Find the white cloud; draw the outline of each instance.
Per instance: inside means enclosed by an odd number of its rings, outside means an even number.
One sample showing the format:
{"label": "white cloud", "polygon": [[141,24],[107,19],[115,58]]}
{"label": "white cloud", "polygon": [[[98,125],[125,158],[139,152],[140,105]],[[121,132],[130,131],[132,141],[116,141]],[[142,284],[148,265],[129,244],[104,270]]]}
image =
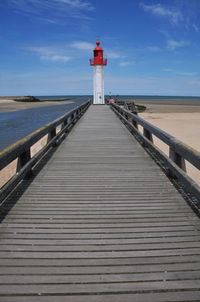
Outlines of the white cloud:
{"label": "white cloud", "polygon": [[28,8],[34,10],[34,8],[45,9],[51,9],[53,8],[59,10],[57,9],[62,9],[67,10],[71,8],[79,10],[81,10],[81,9],[90,11],[94,9],[94,7],[89,1],[83,0],[25,0],[27,1],[21,0],[5,0],[5,1],[14,6],[22,10],[27,10]]}
{"label": "white cloud", "polygon": [[73,49],[74,48],[82,50],[88,50],[92,51],[90,50],[94,49],[95,45],[91,43],[84,41],[76,41],[78,42],[74,42],[70,45]]}
{"label": "white cloud", "polygon": [[48,47],[28,47],[24,49],[26,50],[38,54],[41,60],[45,60],[54,62],[58,62],[60,61],[65,63],[72,59],[72,57],[61,54],[58,50]]}
{"label": "white cloud", "polygon": [[194,76],[198,73],[196,72],[177,72],[176,74],[184,76],[190,76],[188,77],[193,76]]}
{"label": "white cloud", "polygon": [[198,28],[196,24],[192,24],[192,26],[196,32],[199,32],[200,31],[199,26]]}
{"label": "white cloud", "polygon": [[116,52],[111,51],[107,51],[107,55],[109,59],[121,59],[127,57]]}
{"label": "white cloud", "polygon": [[178,41],[174,40],[168,40],[167,43],[167,48],[172,51],[177,49],[178,48],[184,47],[190,44],[188,43],[190,42],[182,40]]}
{"label": "white cloud", "polygon": [[143,11],[149,12],[158,17],[161,17],[168,18],[168,19],[172,24],[176,25],[180,22],[183,21],[183,16],[181,12],[179,10],[171,8],[167,8],[163,6],[160,4],[156,4],[150,5],[142,3],[140,3],[140,6],[145,10]]}
{"label": "white cloud", "polygon": [[71,61],[71,57],[67,56],[57,55],[48,55],[46,56],[41,56],[40,58],[43,60],[47,60],[51,61],[56,62],[60,61],[65,63],[69,61],[70,59]]}
{"label": "white cloud", "polygon": [[161,50],[158,46],[148,46],[147,49],[153,52],[157,52]]}
{"label": "white cloud", "polygon": [[169,68],[166,68],[162,70],[165,72],[172,72],[173,70]]}
{"label": "white cloud", "polygon": [[[83,50],[90,51],[92,55],[93,48],[94,49],[96,46],[94,42],[94,44],[86,41],[76,41],[72,43],[71,42],[70,47],[73,48],[80,50]],[[105,57],[108,57],[108,59],[122,59],[126,58],[126,56],[114,51],[111,51],[107,49],[103,49],[106,51],[104,51]]]}
{"label": "white cloud", "polygon": [[[94,6],[88,1],[84,0],[5,0],[5,3],[15,10],[22,13],[34,15],[38,17],[42,20],[52,23],[61,23],[66,22],[66,16],[71,18],[88,19],[93,19],[86,14],[94,10]],[[46,18],[47,14],[51,14],[51,18]]]}
{"label": "white cloud", "polygon": [[125,67],[130,65],[134,65],[136,63],[128,61],[123,61],[125,62],[121,62],[118,64],[122,67]]}
{"label": "white cloud", "polygon": [[191,29],[198,33],[199,31],[200,33],[200,29],[194,22],[194,20],[198,20],[199,16],[199,12],[198,5],[200,4],[197,4],[198,0],[191,1],[187,0],[175,0],[173,6],[167,6],[164,0],[159,2],[161,2],[162,3],[152,4],[146,4],[142,2],[140,2],[140,6],[144,11],[149,13],[156,17],[161,18],[168,21],[173,25],[178,26],[176,25],[180,25],[182,26],[187,30]]}
{"label": "white cloud", "polygon": [[[86,41],[76,41],[70,44],[71,49],[72,48],[74,48],[79,50],[83,50],[90,51],[92,55],[92,51],[96,46],[94,42],[94,44]],[[105,56],[109,57],[107,58],[110,59],[123,59],[127,57],[117,52],[108,50],[107,49],[105,50],[106,54]]]}
{"label": "white cloud", "polygon": [[200,80],[195,80],[190,82],[191,84],[196,86],[200,86]]}
{"label": "white cloud", "polygon": [[[57,4],[62,3],[64,3],[62,4],[68,5],[74,8],[79,9],[93,10],[94,9],[93,5],[89,2],[84,0],[54,0],[52,1],[59,3]],[[51,0],[49,0],[50,3]]]}

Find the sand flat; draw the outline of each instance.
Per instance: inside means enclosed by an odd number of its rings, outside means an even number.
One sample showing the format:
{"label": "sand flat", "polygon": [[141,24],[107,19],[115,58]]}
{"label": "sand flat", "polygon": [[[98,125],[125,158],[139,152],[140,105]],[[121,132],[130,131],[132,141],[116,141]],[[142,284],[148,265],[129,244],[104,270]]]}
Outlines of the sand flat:
{"label": "sand flat", "polygon": [[[179,139],[183,142],[200,152],[200,106],[195,106],[157,105],[154,104],[150,105],[147,104],[147,110],[140,114],[141,117],[165,131]],[[186,163],[187,170],[189,175],[200,185],[200,171],[190,165],[191,164]],[[168,147],[159,140],[155,139],[155,144],[168,155]]]}
{"label": "sand flat", "polygon": [[59,105],[70,104],[74,102],[72,101],[67,100],[65,101],[50,101],[32,102],[23,102],[11,100],[4,100],[0,99],[0,112],[4,112],[21,110],[33,108],[43,107],[46,106],[52,106]]}

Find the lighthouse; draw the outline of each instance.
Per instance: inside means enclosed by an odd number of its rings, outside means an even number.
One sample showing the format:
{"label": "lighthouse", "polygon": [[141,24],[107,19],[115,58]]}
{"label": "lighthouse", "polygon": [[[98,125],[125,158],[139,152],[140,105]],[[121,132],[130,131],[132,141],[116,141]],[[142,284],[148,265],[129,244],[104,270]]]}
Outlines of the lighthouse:
{"label": "lighthouse", "polygon": [[94,67],[93,82],[93,104],[105,104],[104,91],[104,72],[103,67],[107,65],[107,59],[104,59],[103,54],[103,50],[100,46],[100,42],[98,40],[96,43],[97,46],[94,48],[93,53],[94,51],[94,56],[91,60],[90,58],[90,65]]}

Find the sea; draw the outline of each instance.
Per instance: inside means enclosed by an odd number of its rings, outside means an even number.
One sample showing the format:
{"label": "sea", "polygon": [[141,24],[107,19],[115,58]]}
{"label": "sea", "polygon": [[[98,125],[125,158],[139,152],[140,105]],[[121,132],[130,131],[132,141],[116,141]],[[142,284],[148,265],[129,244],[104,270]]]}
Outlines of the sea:
{"label": "sea", "polygon": [[[50,96],[35,96],[43,102],[48,101],[57,101],[58,105],[47,106],[35,108],[20,110],[4,112],[0,112],[0,151],[11,145],[15,143],[19,140],[25,137],[37,129],[45,125],[61,116],[65,114],[70,110],[84,102],[89,99],[93,99],[91,95],[54,95]],[[139,103],[152,104],[166,104],[175,105],[200,106],[200,97],[188,96],[173,96],[133,95],[109,95],[105,97],[108,98],[113,97],[122,100],[134,100]],[[62,104],[60,103],[65,100],[71,101],[69,104]]]}

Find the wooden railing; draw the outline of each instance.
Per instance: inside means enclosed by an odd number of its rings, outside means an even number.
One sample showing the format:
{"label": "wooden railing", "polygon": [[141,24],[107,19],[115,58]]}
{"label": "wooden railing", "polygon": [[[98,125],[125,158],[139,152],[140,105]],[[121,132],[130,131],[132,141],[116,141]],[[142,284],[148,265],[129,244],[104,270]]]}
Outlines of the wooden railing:
{"label": "wooden railing", "polygon": [[[37,165],[42,158],[49,153],[50,150],[55,147],[65,138],[67,134],[79,118],[80,118],[90,105],[90,101],[88,101],[73,109],[66,114],[43,127],[35,131],[23,139],[12,145],[1,152],[0,153],[0,170],[8,166],[12,162],[17,158],[17,164],[16,173],[0,190],[0,204],[8,195],[19,183],[22,180],[30,176],[32,172],[33,167]],[[41,150],[31,157],[31,147],[47,135],[48,135],[47,143]],[[58,133],[57,128],[60,127],[60,131]]]}
{"label": "wooden railing", "polygon": [[[200,188],[198,184],[186,174],[185,160],[187,161],[200,171],[200,153],[182,142],[176,138],[148,122],[143,119],[120,106],[112,103],[111,107],[113,110],[126,125],[130,131],[137,139],[149,152],[159,163],[164,169],[167,173],[170,178],[176,179],[178,183],[187,195],[193,199],[197,212],[199,212],[199,206],[194,202],[200,202]],[[169,156],[156,147],[153,141],[153,135],[162,141],[169,146]],[[143,134],[139,130],[139,124],[143,129]]]}

